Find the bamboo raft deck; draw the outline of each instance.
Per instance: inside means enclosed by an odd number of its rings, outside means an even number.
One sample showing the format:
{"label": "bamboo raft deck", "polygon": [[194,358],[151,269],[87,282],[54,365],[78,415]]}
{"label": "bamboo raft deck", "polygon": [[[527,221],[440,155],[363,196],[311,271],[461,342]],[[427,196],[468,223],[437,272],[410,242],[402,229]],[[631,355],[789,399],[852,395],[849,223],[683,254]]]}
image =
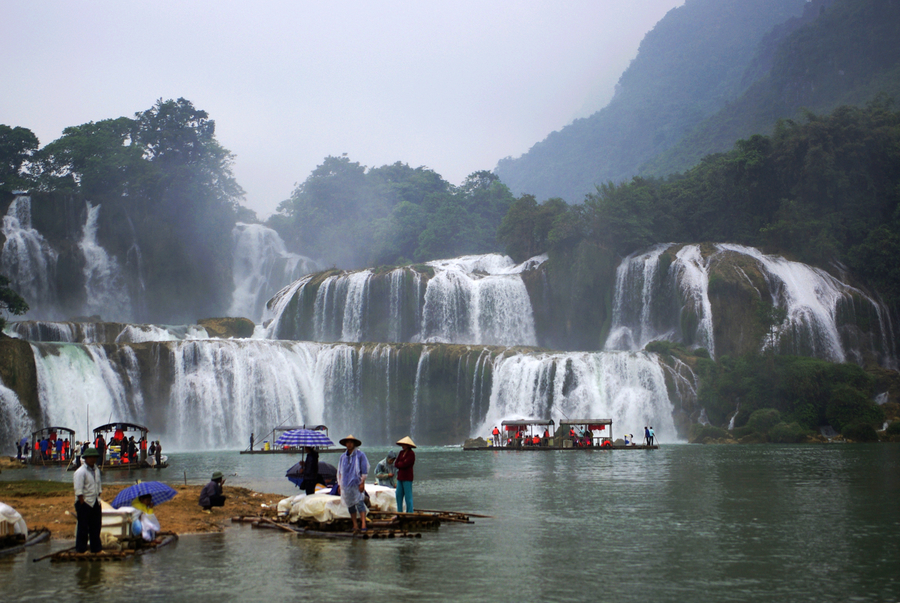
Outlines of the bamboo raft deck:
{"label": "bamboo raft deck", "polygon": [[[95,553],[77,553],[72,549],[68,549],[54,553],[49,556],[52,562],[93,561],[125,561],[141,555],[154,552],[177,541],[177,534],[169,532],[160,532],[161,541],[157,543],[145,543],[138,538],[120,539],[126,546],[134,546],[136,547],[118,551],[106,550]],[[33,560],[38,561],[43,558]]]}
{"label": "bamboo raft deck", "polygon": [[48,528],[42,527],[35,530],[29,531],[28,535],[24,538],[8,538],[0,539],[0,542],[7,543],[13,543],[0,548],[0,557],[18,553],[35,544],[49,540],[51,534]]}
{"label": "bamboo raft deck", "polygon": [[349,530],[350,519],[342,519],[328,523],[320,523],[314,520],[300,520],[296,525],[283,521],[276,521],[268,517],[260,516],[239,516],[231,518],[233,523],[249,523],[252,527],[262,529],[278,529],[295,534],[300,537],[351,539],[378,539],[421,538],[420,529],[437,530],[443,522],[473,524],[469,516],[486,518],[487,516],[445,511],[434,511],[423,510],[410,513],[377,511],[369,511],[366,532]]}

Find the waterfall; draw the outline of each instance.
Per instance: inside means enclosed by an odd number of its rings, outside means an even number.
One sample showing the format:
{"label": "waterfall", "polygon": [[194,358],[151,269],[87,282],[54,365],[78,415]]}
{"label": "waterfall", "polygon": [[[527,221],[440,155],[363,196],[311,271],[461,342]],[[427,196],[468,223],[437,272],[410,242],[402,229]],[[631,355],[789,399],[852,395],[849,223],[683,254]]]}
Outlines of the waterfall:
{"label": "waterfall", "polygon": [[197,325],[161,325],[116,323],[30,321],[10,321],[4,330],[7,335],[32,342],[47,343],[131,343],[158,341],[174,341],[188,339],[209,339],[208,334],[204,328]]}
{"label": "waterfall", "polygon": [[504,419],[551,418],[558,422],[570,418],[612,418],[614,432],[638,432],[645,425],[652,425],[662,441],[678,440],[672,415],[673,408],[666,386],[664,373],[657,355],[640,352],[602,352],[598,353],[519,354],[495,360],[493,374],[494,383],[490,399],[490,407],[481,426],[474,430],[473,435],[483,435]]}
{"label": "waterfall", "polygon": [[237,223],[232,232],[234,244],[233,261],[233,274],[234,288],[231,305],[228,311],[228,315],[246,317],[256,322],[261,319],[267,300],[283,287],[303,276],[319,269],[315,262],[308,258],[287,251],[284,243],[276,231],[259,224]]}
{"label": "waterfall", "polygon": [[[13,450],[16,444],[23,436],[31,434],[34,429],[33,423],[25,411],[16,393],[0,382],[0,442],[4,446],[11,445],[9,451]],[[0,453],[5,453],[6,449],[0,449]]]}
{"label": "waterfall", "polygon": [[51,315],[55,312],[52,306],[56,300],[54,283],[57,255],[40,233],[32,227],[31,212],[31,196],[18,196],[11,203],[6,214],[3,218],[2,232],[5,239],[0,257],[0,271],[10,279],[11,287],[28,301],[32,315]]}
{"label": "waterfall", "polygon": [[[428,370],[428,362],[430,350],[427,346],[423,348],[418,361],[415,375],[413,400],[412,404],[410,422],[410,437],[418,437],[419,429],[419,408],[423,403],[422,398],[426,398],[425,393],[426,389],[423,384],[423,380]],[[423,401],[427,403],[427,399]]]}
{"label": "waterfall", "polygon": [[131,300],[128,294],[124,276],[115,257],[110,255],[97,241],[96,236],[100,205],[94,206],[87,201],[87,215],[81,240],[78,245],[84,257],[85,265],[83,270],[85,282],[86,302],[84,313],[88,315],[96,315],[103,314],[107,320],[127,320],[132,314]]}
{"label": "waterfall", "polygon": [[353,342],[369,341],[446,342],[485,345],[537,345],[532,307],[521,273],[537,268],[547,257],[539,256],[519,265],[506,256],[489,254],[431,262],[423,266],[397,268],[387,272],[360,271],[352,272],[333,272],[295,282],[290,290],[283,290],[268,303],[273,322],[267,329],[268,337]]}
{"label": "waterfall", "polygon": [[[838,363],[847,361],[851,350],[845,344],[839,331],[838,316],[841,306],[853,308],[855,299],[859,299],[875,316],[878,323],[879,343],[884,347],[882,352],[887,358],[882,364],[893,364],[893,342],[889,340],[891,329],[885,318],[888,313],[881,304],[861,291],[840,281],[823,270],[775,256],[764,255],[758,249],[732,244],[718,244],[719,253],[737,253],[748,257],[757,262],[768,284],[771,304],[786,309],[786,318],[775,334],[774,345],[784,352],[799,355],[808,355]],[[861,364],[861,358],[857,356],[853,360]],[[770,344],[762,342],[763,348]]]}
{"label": "waterfall", "polygon": [[611,328],[604,348],[610,350],[638,350],[654,339],[675,339],[675,329],[671,327],[664,331],[656,327],[656,321],[653,311],[662,304],[657,300],[661,297],[662,279],[658,274],[661,254],[669,248],[671,244],[659,244],[646,251],[634,253],[624,258],[617,269]]}

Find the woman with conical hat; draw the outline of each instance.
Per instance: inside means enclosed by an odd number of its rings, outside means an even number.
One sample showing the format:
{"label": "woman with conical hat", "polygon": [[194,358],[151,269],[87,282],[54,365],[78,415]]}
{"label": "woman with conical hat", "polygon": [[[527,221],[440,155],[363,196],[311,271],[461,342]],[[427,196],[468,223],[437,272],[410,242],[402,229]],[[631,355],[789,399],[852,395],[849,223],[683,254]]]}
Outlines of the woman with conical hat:
{"label": "woman with conical hat", "polygon": [[395,460],[394,465],[397,470],[397,483],[396,494],[397,508],[398,512],[404,512],[403,504],[405,500],[406,507],[405,512],[411,513],[414,511],[413,502],[413,492],[412,488],[413,476],[413,467],[415,463],[415,454],[413,450],[416,446],[410,437],[408,435],[395,443],[403,448]]}
{"label": "woman with conical hat", "polygon": [[341,500],[349,511],[354,532],[358,529],[356,515],[360,514],[361,531],[366,532],[365,483],[369,469],[369,464],[366,456],[359,448],[362,442],[353,435],[349,435],[338,442],[347,448],[346,453],[340,455],[337,470],[337,480],[340,487]]}

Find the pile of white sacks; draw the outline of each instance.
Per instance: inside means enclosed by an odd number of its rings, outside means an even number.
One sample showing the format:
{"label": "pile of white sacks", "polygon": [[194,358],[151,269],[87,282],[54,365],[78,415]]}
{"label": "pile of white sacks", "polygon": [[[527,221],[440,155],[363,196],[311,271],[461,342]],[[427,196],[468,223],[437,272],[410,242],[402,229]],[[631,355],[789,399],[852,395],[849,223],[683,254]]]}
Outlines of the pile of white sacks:
{"label": "pile of white sacks", "polygon": [[[309,496],[303,493],[282,500],[278,503],[277,512],[279,517],[287,517],[292,524],[300,519],[313,519],[321,523],[326,523],[339,518],[351,518],[347,508],[341,501],[341,497],[327,494],[328,489],[324,488]],[[371,511],[397,512],[395,489],[366,483],[365,489],[369,497]]]}
{"label": "pile of white sacks", "polygon": [[27,526],[25,521],[19,513],[12,507],[4,503],[0,502],[0,536],[17,535],[27,535]]}

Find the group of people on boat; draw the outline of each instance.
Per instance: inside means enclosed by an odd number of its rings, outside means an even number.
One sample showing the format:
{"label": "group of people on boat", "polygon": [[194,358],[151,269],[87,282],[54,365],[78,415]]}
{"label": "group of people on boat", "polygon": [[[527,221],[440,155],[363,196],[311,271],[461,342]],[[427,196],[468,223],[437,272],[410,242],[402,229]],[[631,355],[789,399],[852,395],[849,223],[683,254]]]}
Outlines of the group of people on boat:
{"label": "group of people on boat", "polygon": [[[40,459],[45,461],[56,460],[70,460],[72,452],[70,442],[68,438],[58,438],[56,432],[51,432],[48,436],[35,440],[33,450],[33,458]],[[18,451],[18,458],[21,459],[23,452],[27,451],[28,447],[28,439],[26,435],[17,445]]]}

